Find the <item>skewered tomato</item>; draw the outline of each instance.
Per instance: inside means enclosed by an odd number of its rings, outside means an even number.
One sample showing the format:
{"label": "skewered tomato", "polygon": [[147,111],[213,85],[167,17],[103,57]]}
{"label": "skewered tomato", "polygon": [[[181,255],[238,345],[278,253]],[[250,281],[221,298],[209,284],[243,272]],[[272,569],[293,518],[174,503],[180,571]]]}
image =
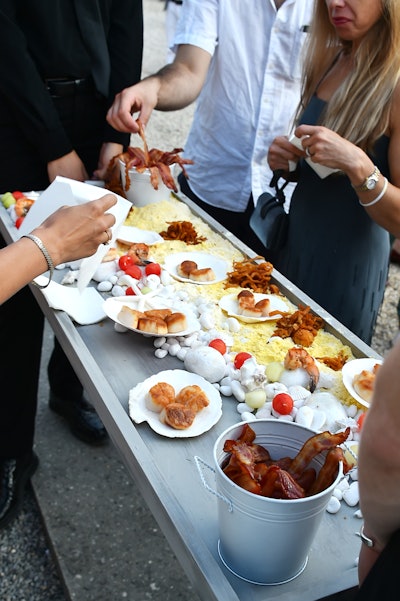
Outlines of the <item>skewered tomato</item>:
{"label": "skewered tomato", "polygon": [[133,259],[130,255],[126,254],[124,255],[122,255],[119,259],[119,268],[124,271],[130,266],[134,264],[134,260]]}
{"label": "skewered tomato", "polygon": [[215,349],[221,353],[221,355],[225,355],[227,348],[225,342],[221,339],[214,339],[209,342],[209,346]]}
{"label": "skewered tomato", "polygon": [[160,276],[161,272],[161,266],[157,263],[150,263],[145,266],[145,274],[148,275],[152,275],[152,274]]}
{"label": "skewered tomato", "polygon": [[241,352],[236,355],[236,356],[234,360],[234,366],[236,369],[240,369],[245,361],[250,358],[252,358],[251,354],[247,352]]}
{"label": "skewered tomato", "polygon": [[273,409],[277,412],[282,415],[286,415],[290,414],[293,409],[294,404],[293,399],[289,394],[285,393],[279,393],[273,398],[272,405]]}

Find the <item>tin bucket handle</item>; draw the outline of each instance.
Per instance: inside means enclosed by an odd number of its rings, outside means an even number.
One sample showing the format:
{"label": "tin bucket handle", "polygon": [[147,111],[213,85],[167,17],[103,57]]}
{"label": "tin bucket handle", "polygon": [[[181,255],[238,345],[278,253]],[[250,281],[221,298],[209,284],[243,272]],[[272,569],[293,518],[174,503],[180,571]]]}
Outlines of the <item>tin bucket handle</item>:
{"label": "tin bucket handle", "polygon": [[231,501],[226,497],[220,493],[209,486],[206,480],[203,470],[204,466],[215,474],[215,469],[206,462],[198,456],[194,457],[199,474],[203,484],[206,489],[207,490],[216,496],[227,504],[229,509],[229,513],[233,511],[233,506]]}

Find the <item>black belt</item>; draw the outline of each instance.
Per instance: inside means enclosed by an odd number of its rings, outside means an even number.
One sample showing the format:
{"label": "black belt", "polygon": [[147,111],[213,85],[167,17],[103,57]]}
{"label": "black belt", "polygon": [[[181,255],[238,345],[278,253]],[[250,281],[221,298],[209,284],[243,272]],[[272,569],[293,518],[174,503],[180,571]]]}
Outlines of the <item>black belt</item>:
{"label": "black belt", "polygon": [[46,87],[52,97],[66,97],[91,93],[96,90],[92,78],[87,78],[70,79],[64,78],[45,79],[45,83]]}

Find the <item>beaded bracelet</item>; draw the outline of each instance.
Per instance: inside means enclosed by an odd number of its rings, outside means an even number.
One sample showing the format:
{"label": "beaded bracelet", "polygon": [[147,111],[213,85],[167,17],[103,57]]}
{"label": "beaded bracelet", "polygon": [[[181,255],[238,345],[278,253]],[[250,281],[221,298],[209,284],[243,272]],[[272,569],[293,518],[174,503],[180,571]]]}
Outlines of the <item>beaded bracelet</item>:
{"label": "beaded bracelet", "polygon": [[52,259],[47,249],[40,238],[32,234],[27,234],[22,236],[31,240],[34,242],[42,253],[47,263],[50,273],[48,281],[45,285],[38,284],[38,283],[34,281],[32,282],[40,288],[46,288],[50,283],[52,279],[55,267]]}
{"label": "beaded bracelet", "polygon": [[375,204],[380,201],[386,192],[387,190],[388,185],[388,181],[386,177],[384,179],[384,184],[382,189],[378,196],[373,200],[372,201],[367,203],[362,203],[359,199],[359,204],[363,207],[369,207]]}

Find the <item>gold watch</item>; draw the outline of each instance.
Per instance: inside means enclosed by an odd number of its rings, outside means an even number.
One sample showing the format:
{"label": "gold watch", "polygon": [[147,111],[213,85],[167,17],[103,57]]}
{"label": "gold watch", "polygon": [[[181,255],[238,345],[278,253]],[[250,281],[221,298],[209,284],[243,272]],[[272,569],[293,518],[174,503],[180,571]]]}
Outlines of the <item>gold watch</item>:
{"label": "gold watch", "polygon": [[379,180],[380,171],[379,170],[377,166],[375,166],[373,172],[367,177],[365,179],[363,183],[359,185],[355,186],[353,186],[355,190],[362,191],[369,191],[374,190]]}

